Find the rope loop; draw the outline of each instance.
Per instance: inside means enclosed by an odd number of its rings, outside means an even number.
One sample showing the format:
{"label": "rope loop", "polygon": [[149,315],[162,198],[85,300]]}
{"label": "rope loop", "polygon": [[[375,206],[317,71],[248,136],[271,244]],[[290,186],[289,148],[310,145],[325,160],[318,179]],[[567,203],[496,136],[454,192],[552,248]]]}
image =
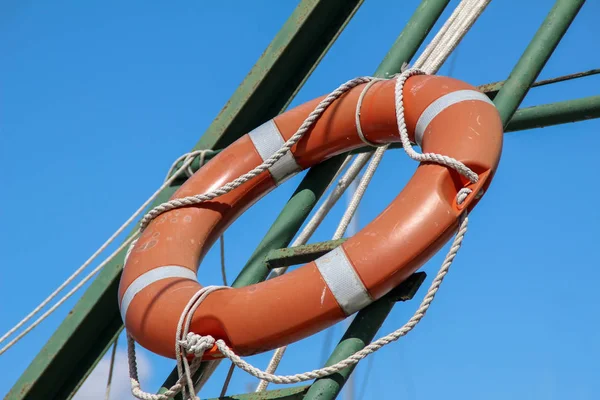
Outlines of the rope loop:
{"label": "rope loop", "polygon": [[[458,232],[441,267],[419,307],[411,318],[399,329],[373,342],[349,357],[331,366],[295,375],[281,376],[260,370],[242,359],[222,340],[216,340],[211,336],[202,336],[189,331],[192,316],[198,307],[212,291],[231,288],[226,286],[208,286],[201,289],[191,298],[180,317],[175,344],[179,380],[168,392],[176,392],[182,390],[185,399],[186,393],[192,398],[196,399],[192,375],[198,367],[204,353],[215,345],[223,356],[231,360],[233,364],[263,381],[279,384],[297,383],[330,375],[359,362],[359,361],[410,332],[421,320],[430,306],[461,245],[468,224],[467,211],[461,214]],[[155,217],[166,211],[189,204],[195,204],[215,198],[232,190],[256,176],[282,156],[304,135],[328,106],[345,92],[362,83],[367,83],[360,96],[363,96],[376,79],[369,77],[360,77],[347,82],[326,97],[307,118],[295,134],[270,158],[250,172],[211,192],[179,199],[174,199],[155,208],[146,214],[142,220],[141,229],[145,228]],[[434,153],[416,153],[409,139],[405,121],[402,89],[407,79],[412,76],[426,73],[416,68],[407,68],[394,78],[396,82],[395,92],[397,124],[404,150],[413,159],[419,161],[435,162],[454,169],[474,183],[478,181],[478,176],[464,164],[452,158]],[[132,379],[132,393],[141,400],[163,400],[162,397],[141,391],[137,377],[137,372],[131,369],[135,363],[130,361],[130,374]],[[473,191],[468,188],[462,188],[456,195],[457,204],[462,204]],[[360,101],[356,113],[357,128],[360,133],[360,105]],[[194,355],[194,361],[190,364],[187,359],[187,354]],[[135,350],[128,352],[135,361]],[[183,159],[190,163],[191,154]],[[370,144],[362,134],[360,139]],[[385,150],[387,146],[382,146],[376,151]],[[127,344],[133,348],[132,341]]]}
{"label": "rope loop", "polygon": [[[307,372],[291,375],[277,375],[263,371],[240,358],[222,339],[217,340],[209,335],[204,336],[189,332],[184,335],[185,339],[177,341],[178,345],[185,349],[189,354],[193,354],[196,358],[191,366],[198,363],[205,351],[216,345],[220,353],[227,358],[236,366],[253,376],[267,382],[278,384],[292,384],[320,378],[333,374],[353,365],[410,332],[424,317],[435,297],[443,280],[447,274],[452,263],[461,246],[467,230],[468,222],[467,212],[463,212],[460,217],[459,228],[446,257],[422,301],[412,317],[401,327],[395,331],[371,343],[355,353],[333,365]],[[189,328],[189,317],[210,291],[217,290],[218,287],[204,287],[197,292],[182,315],[181,322],[186,318]],[[180,382],[184,379],[188,380],[188,392],[193,393],[193,385],[191,381],[191,375],[194,368],[186,368],[187,360],[184,356],[181,360],[184,364],[185,373],[180,376],[180,381],[169,390],[173,391],[183,388]],[[462,204],[468,195],[472,193],[471,188],[463,188],[456,195],[457,203]],[[164,400],[157,397],[138,397],[136,393],[140,394],[139,383],[135,380],[137,385],[131,389],[137,397],[144,400]],[[185,327],[179,326],[186,331]]]}

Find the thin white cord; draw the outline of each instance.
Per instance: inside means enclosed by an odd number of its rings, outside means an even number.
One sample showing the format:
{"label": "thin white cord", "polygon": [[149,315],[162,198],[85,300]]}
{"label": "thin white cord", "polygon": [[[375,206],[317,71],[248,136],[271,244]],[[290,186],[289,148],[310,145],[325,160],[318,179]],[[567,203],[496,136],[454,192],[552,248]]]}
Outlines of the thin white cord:
{"label": "thin white cord", "polygon": [[[176,160],[170,168],[166,180],[132,215],[101,247],[49,296],[22,320],[7,332],[0,339],[0,343],[4,342],[10,336],[26,323],[50,302],[88,266],[93,261],[122,233],[127,226],[131,224],[150,203],[183,172],[187,170],[188,167],[196,156],[201,156],[203,162],[205,150],[199,150],[188,153]],[[28,333],[38,325],[61,305],[86,283],[121,251],[133,241],[140,231],[139,228],[115,251],[99,265],[94,269],[78,284],[45,313],[20,334],[1,349],[0,350],[0,355],[4,353]],[[177,164],[183,158],[185,160],[181,167],[171,176],[170,175]]]}
{"label": "thin white cord", "polygon": [[[460,217],[459,228],[457,234],[445,259],[419,307],[412,317],[401,328],[373,342],[354,354],[330,366],[303,373],[283,376],[266,373],[248,363],[235,354],[222,339],[216,340],[210,336],[201,336],[187,331],[194,311],[210,292],[221,289],[227,289],[227,287],[203,287],[190,302],[182,315],[182,321],[185,314],[185,325],[182,330],[184,334],[177,337],[184,337],[176,342],[186,354],[192,354],[196,357],[194,361],[201,359],[204,352],[216,345],[219,351],[237,366],[253,376],[272,383],[281,384],[291,384],[324,377],[340,371],[354,364],[410,332],[422,319],[426,314],[461,245],[467,230],[468,220],[466,211]],[[166,400],[165,396],[140,392],[139,382],[135,381],[133,386],[134,396],[144,400]],[[462,203],[472,190],[463,188],[457,196],[457,203]],[[186,356],[181,354],[180,358],[184,365],[189,365]],[[169,390],[169,392],[183,387],[179,382]],[[184,368],[187,374],[192,368]],[[181,376],[180,381],[184,380],[188,377]],[[182,331],[178,327],[178,332]]]}
{"label": "thin white cord", "polygon": [[264,172],[288,152],[305,134],[314,123],[333,101],[352,88],[363,83],[367,83],[374,78],[368,77],[359,77],[348,81],[341,85],[318,104],[316,108],[312,111],[292,137],[276,152],[272,156],[250,171],[216,189],[209,192],[182,198],[174,199],[157,206],[146,214],[142,219],[140,223],[140,229],[143,231],[150,222],[159,215],[167,211],[180,207],[198,204],[226,194]]}
{"label": "thin white cord", "polygon": [[[130,349],[129,354],[134,359],[130,361],[130,375],[132,384],[132,393],[137,397],[143,400],[162,400],[181,390],[185,399],[186,393],[196,398],[192,376],[200,362],[202,355],[216,344],[220,352],[237,366],[263,380],[275,383],[295,383],[328,375],[356,363],[369,354],[388,344],[409,332],[421,320],[432,301],[459,248],[466,231],[467,223],[466,213],[462,213],[460,229],[446,258],[438,274],[420,307],[408,323],[398,330],[366,347],[352,356],[332,366],[302,374],[298,374],[290,376],[278,376],[261,371],[244,361],[238,356],[221,340],[216,340],[210,336],[202,336],[189,332],[191,319],[196,309],[211,292],[217,290],[230,289],[226,286],[213,286],[203,287],[190,300],[181,315],[177,331],[176,352],[179,380],[164,394],[153,394],[142,391],[137,376],[137,371],[132,369],[135,365],[135,355],[134,344],[132,339],[127,343]],[[396,109],[398,126],[402,141],[408,140],[408,133],[405,125],[402,89],[409,76],[423,73],[417,70],[406,70],[396,80]],[[473,173],[470,169],[458,161],[436,154],[412,154],[407,150],[408,155],[414,158],[423,157],[458,170],[462,174],[468,177]],[[462,188],[456,198],[460,205],[472,190]],[[190,366],[185,354],[192,354],[196,357]]]}

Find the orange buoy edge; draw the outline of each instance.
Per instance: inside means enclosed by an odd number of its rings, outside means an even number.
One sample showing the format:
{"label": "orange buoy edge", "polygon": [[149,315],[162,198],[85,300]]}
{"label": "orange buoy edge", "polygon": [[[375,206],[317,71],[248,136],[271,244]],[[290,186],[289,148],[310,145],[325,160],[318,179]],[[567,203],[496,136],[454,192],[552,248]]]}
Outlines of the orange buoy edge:
{"label": "orange buoy edge", "polygon": [[[447,242],[457,228],[458,218],[464,208],[472,210],[490,184],[498,165],[502,149],[503,127],[495,106],[485,95],[469,84],[452,78],[426,75],[410,77],[403,86],[404,112],[409,138],[421,146],[423,152],[443,154],[463,163],[479,176],[474,185],[452,169],[432,163],[421,163],[408,183],[389,206],[363,229],[340,246],[316,260],[279,277],[245,287],[212,292],[198,307],[191,320],[190,331],[222,340],[240,356],[248,356],[292,343],[329,327],[383,296],[417,270]],[[238,216],[284,180],[335,155],[365,146],[357,132],[355,115],[358,98],[365,84],[352,88],[331,104],[301,140],[268,170],[230,192],[213,200],[163,213],[149,224],[131,251],[123,270],[118,297],[121,314],[128,332],[140,345],[159,355],[175,358],[174,344],[179,318],[188,301],[201,287],[196,276],[199,263],[215,241]],[[229,146],[197,172],[173,194],[172,199],[203,193],[217,188],[256,167],[276,151],[291,137],[322,97],[294,108],[261,125]],[[400,141],[395,110],[395,80],[374,82],[365,94],[360,111],[360,125],[366,140],[379,145]],[[459,190],[468,187],[475,193],[458,206],[455,199]],[[220,357],[214,348],[204,354],[203,359]]]}

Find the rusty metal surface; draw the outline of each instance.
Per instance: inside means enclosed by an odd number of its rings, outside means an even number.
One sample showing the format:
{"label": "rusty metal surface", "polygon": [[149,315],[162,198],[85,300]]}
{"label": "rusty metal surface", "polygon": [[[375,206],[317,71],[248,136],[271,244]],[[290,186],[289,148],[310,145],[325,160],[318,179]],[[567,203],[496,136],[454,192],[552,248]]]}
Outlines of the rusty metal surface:
{"label": "rusty metal surface", "polygon": [[507,132],[545,127],[597,118],[600,118],[600,95],[582,98],[524,108],[517,110],[507,127],[505,131]]}
{"label": "rusty metal surface", "polygon": [[412,300],[427,276],[425,272],[415,272],[403,282],[391,291],[390,291],[389,295],[393,300],[402,302]]}
{"label": "rusty metal surface", "polygon": [[268,253],[265,259],[265,262],[269,268],[276,268],[300,264],[310,262],[334,249],[347,240],[346,238],[336,240],[328,241],[312,244],[272,250]]}
{"label": "rusty metal surface", "polygon": [[298,387],[294,387],[282,389],[259,392],[253,392],[239,395],[227,396],[209,399],[207,400],[276,400],[301,400],[308,390],[309,386],[300,386]]}

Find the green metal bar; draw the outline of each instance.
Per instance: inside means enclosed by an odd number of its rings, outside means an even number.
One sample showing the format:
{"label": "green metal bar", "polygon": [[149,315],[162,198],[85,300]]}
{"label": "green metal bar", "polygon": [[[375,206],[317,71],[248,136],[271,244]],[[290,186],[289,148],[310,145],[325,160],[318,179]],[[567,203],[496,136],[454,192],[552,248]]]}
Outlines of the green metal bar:
{"label": "green metal bar", "polygon": [[210,399],[208,400],[280,400],[302,400],[310,386],[305,386],[293,387],[289,388],[259,392],[255,392],[238,395],[228,396]]}
{"label": "green metal bar", "polygon": [[223,148],[261,123],[274,117],[286,109],[297,93],[362,4],[364,0],[329,1],[323,0],[302,0],[233,95],[230,100],[213,122],[197,144],[196,148]]}
{"label": "green metal bar", "polygon": [[[351,0],[340,2],[321,0],[302,0],[253,68],[194,148],[199,149],[223,148],[239,137],[286,108],[289,103],[364,0]],[[37,398],[60,399],[72,397],[85,377],[110,346],[110,342],[122,324],[117,305],[117,290],[125,252],[123,251],[102,270],[69,314],[21,376],[7,395],[7,399]],[[177,190],[176,185],[163,191],[151,207],[167,200]]]}
{"label": "green metal bar", "polygon": [[[595,69],[562,76],[539,81],[533,83],[530,87],[538,87],[556,83],[561,82],[567,81],[584,77],[600,74],[600,69]],[[500,81],[482,85],[477,88],[485,93],[493,100],[502,86],[504,85],[505,81]]]}
{"label": "green metal bar", "polygon": [[[270,250],[287,247],[302,225],[326,189],[345,159],[345,155],[340,155],[330,159],[323,163],[310,169],[257,248],[231,286],[239,287],[256,283],[265,280],[270,270],[264,260]],[[423,0],[376,71],[374,76],[385,77],[400,72],[402,65],[410,60],[426,37],[450,0]],[[215,365],[218,361],[203,363],[194,378],[196,383],[207,378],[214,370]],[[161,394],[177,380],[177,373],[174,369],[159,391]]]}
{"label": "green metal bar", "polygon": [[[574,122],[583,121],[589,119],[599,118],[598,112],[598,96],[591,96],[589,97],[539,105],[525,108],[518,109],[504,132],[509,132]],[[348,154],[357,154],[372,151],[373,147],[365,146],[353,150]],[[485,93],[494,98],[504,81],[497,83],[493,83],[495,90]],[[195,173],[200,167],[200,162],[198,157],[191,163],[191,168]],[[205,161],[209,160],[222,150],[215,150],[207,153],[205,157]],[[388,150],[401,149],[402,143],[393,143],[388,146]],[[175,169],[179,168],[183,162],[179,162]]]}
{"label": "green metal bar", "polygon": [[[513,70],[495,100],[503,122],[506,126],[529,89],[535,78],[540,72],[580,8],[584,1],[558,0]],[[385,297],[369,305],[370,310],[366,308],[357,313],[355,319],[328,361],[328,365],[348,357],[366,346],[374,336],[394,304],[390,303]],[[352,370],[348,368],[342,373],[323,378],[314,382],[304,400],[330,400],[336,397]]]}
{"label": "green metal bar", "polygon": [[[358,313],[327,361],[326,366],[332,365],[344,359],[362,349],[373,340],[374,336],[389,314],[397,301],[407,301],[413,298],[426,276],[424,272],[414,274],[385,296],[365,308]],[[336,373],[316,380],[309,389],[303,400],[316,400],[335,399],[357,364]]]}
{"label": "green metal bar", "polygon": [[514,115],[507,127],[506,132],[538,128],[567,123],[597,118],[600,118],[600,95],[577,99],[519,109]]}
{"label": "green metal bar", "polygon": [[[270,250],[277,249],[288,246],[308,216],[331,181],[346,156],[340,155],[310,169],[306,176],[281,212],[236,280],[233,285],[248,285],[262,281],[267,277],[269,271],[264,260]],[[399,72],[403,64],[409,61],[425,38],[443,11],[449,0],[424,0],[417,9],[380,65],[375,72],[374,76],[381,77],[392,75]]]}
{"label": "green metal bar", "polygon": [[496,97],[494,101],[499,111],[505,127],[506,127],[531,86],[535,80],[583,5],[586,0],[557,0],[544,22],[526,49]]}
{"label": "green metal bar", "polygon": [[272,250],[267,254],[264,261],[269,269],[300,264],[310,262],[334,249],[347,240],[346,238],[340,238],[342,239],[321,242],[312,244],[291,247]]}
{"label": "green metal bar", "polygon": [[[298,231],[327,187],[346,156],[340,155],[310,169],[306,176],[279,215],[252,256],[250,260],[244,267],[233,285],[244,286],[262,281],[267,277],[269,270],[265,262],[265,258],[269,251],[287,246]],[[418,8],[384,60],[377,69],[374,75],[380,77],[398,73],[403,63],[408,62],[410,56],[414,55],[420,45],[449,1],[450,0],[424,0]],[[401,53],[402,57],[394,56]]]}

